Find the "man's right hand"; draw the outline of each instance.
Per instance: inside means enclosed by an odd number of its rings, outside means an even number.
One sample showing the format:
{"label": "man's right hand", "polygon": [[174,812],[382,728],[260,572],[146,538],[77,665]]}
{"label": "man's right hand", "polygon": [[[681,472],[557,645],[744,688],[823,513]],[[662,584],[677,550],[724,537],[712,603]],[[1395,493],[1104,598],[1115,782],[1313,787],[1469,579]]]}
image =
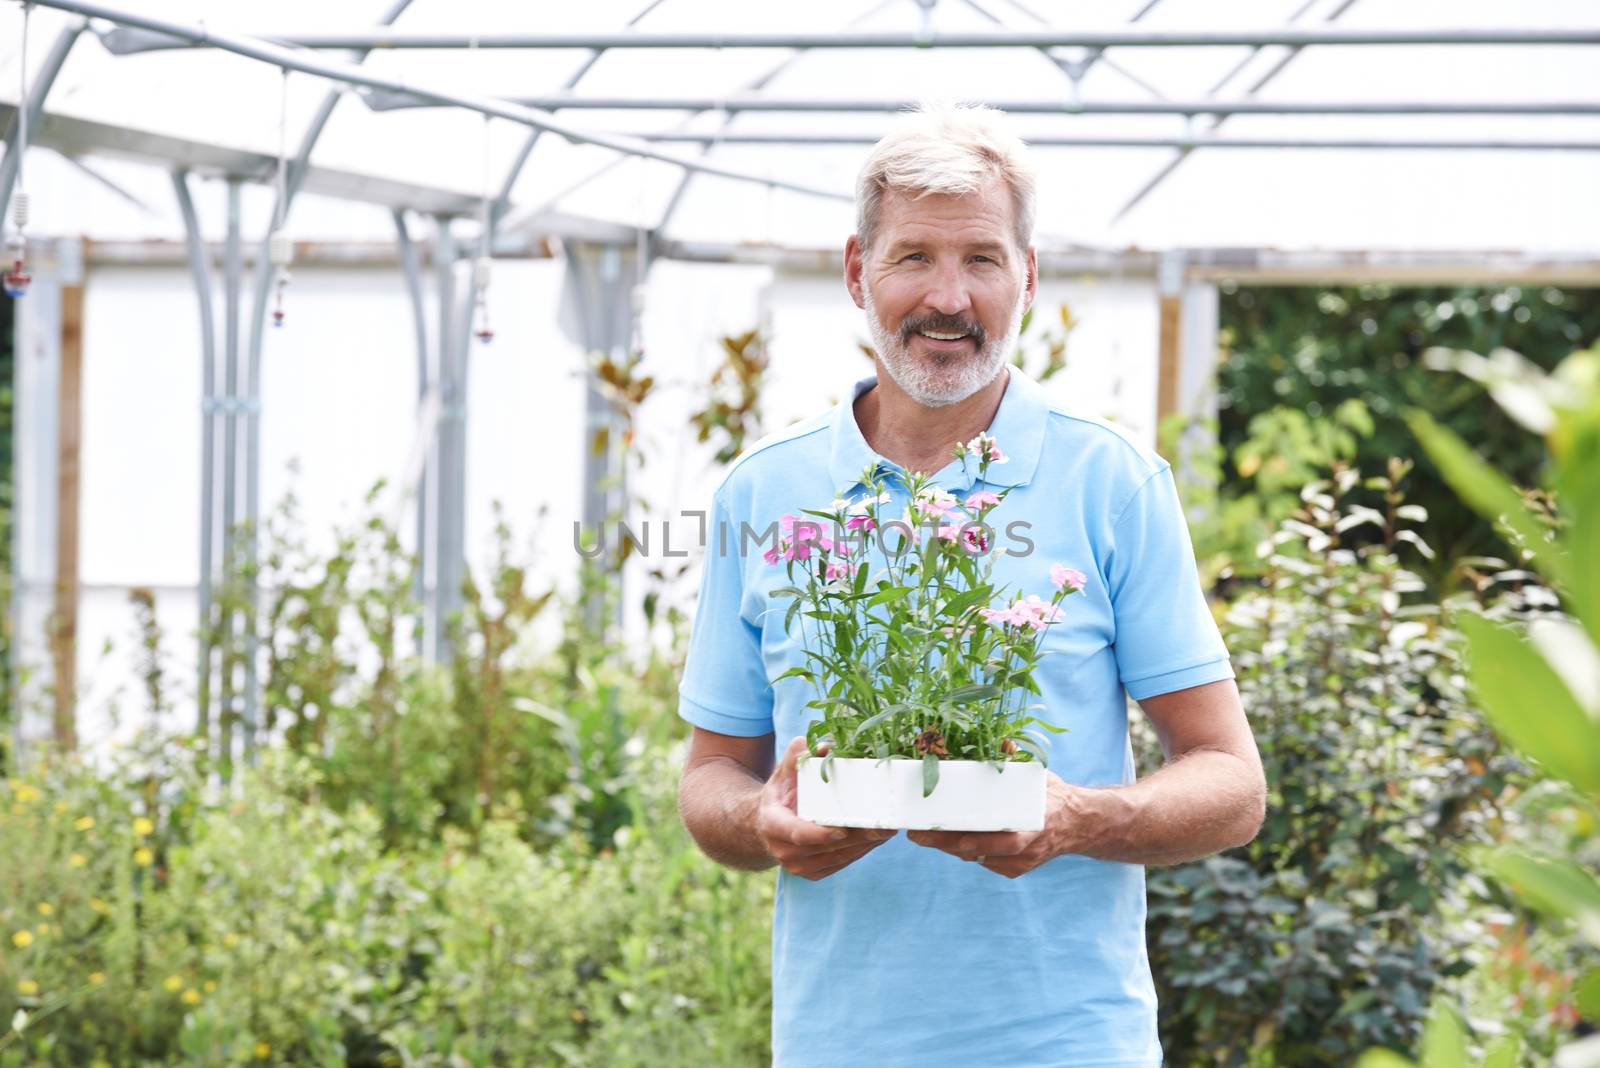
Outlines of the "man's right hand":
{"label": "man's right hand", "polygon": [[[868,828],[837,828],[815,824],[797,817],[797,757],[806,750],[805,738],[795,737],[763,789],[758,810],[756,832],[768,851],[787,872],[813,881],[819,880],[844,868],[897,834],[897,830]],[[825,742],[819,749],[819,756],[827,754]]]}

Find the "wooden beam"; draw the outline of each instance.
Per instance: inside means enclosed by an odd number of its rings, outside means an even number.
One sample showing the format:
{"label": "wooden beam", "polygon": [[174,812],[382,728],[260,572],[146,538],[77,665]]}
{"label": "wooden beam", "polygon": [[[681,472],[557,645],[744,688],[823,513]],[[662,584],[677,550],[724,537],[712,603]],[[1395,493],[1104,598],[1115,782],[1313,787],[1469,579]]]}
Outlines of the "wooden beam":
{"label": "wooden beam", "polygon": [[1181,294],[1160,296],[1159,301],[1159,336],[1157,392],[1157,423],[1178,410],[1180,371],[1182,302]]}
{"label": "wooden beam", "polygon": [[56,743],[65,749],[75,749],[77,741],[75,713],[77,626],[79,590],[79,515],[80,489],[83,285],[61,287],[61,332],[58,407],[57,522],[55,601],[51,633],[54,691],[53,735]]}

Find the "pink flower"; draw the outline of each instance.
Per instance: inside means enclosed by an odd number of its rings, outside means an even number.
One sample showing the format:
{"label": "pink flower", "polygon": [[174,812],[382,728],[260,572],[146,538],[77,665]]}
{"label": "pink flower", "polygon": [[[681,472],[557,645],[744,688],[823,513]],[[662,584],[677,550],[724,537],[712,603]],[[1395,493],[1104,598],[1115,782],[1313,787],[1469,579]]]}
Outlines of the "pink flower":
{"label": "pink flower", "polygon": [[1059,606],[1043,600],[1037,595],[1030,595],[1026,600],[1017,602],[1013,607],[1013,613],[1022,615],[1025,624],[1035,630],[1043,630],[1048,623],[1056,621],[1060,617],[1061,610]]}
{"label": "pink flower", "polygon": [[978,491],[968,496],[964,501],[965,507],[969,510],[977,510],[982,508],[996,505],[1000,503],[1000,496],[988,491]]}
{"label": "pink flower", "polygon": [[1007,462],[1007,458],[1001,451],[994,438],[985,432],[965,444],[964,451],[969,452],[976,456],[981,460],[986,457],[991,463],[1002,463]]}
{"label": "pink flower", "polygon": [[848,580],[853,578],[856,568],[862,565],[837,562],[828,562],[825,567],[825,580],[844,579]]}
{"label": "pink flower", "polygon": [[862,515],[858,515],[850,518],[845,524],[847,529],[853,531],[864,531],[869,532],[876,529],[876,523],[870,516]]}
{"label": "pink flower", "polygon": [[959,528],[955,526],[946,524],[938,527],[938,537],[942,540],[955,542],[959,535]]}
{"label": "pink flower", "polygon": [[1000,609],[984,608],[979,610],[979,614],[983,619],[992,624],[1008,625],[1012,622],[1010,609]]}
{"label": "pink flower", "polygon": [[945,490],[935,488],[921,492],[912,503],[912,510],[930,519],[945,519],[957,503],[957,499]]}
{"label": "pink flower", "polygon": [[1058,563],[1051,566],[1050,571],[1051,580],[1057,589],[1069,589],[1075,592],[1083,590],[1086,584],[1086,576],[1080,571],[1070,568]]}
{"label": "pink flower", "polygon": [[989,622],[1005,626],[1025,627],[1039,632],[1060,617],[1060,607],[1044,600],[1036,595],[1030,595],[1027,599],[1017,601],[1006,609],[979,609],[980,615]]}
{"label": "pink flower", "polygon": [[782,542],[762,554],[764,559],[768,564],[773,565],[777,564],[781,556]]}
{"label": "pink flower", "polygon": [[978,554],[987,551],[988,540],[982,528],[978,527],[968,527],[963,532],[963,539],[966,550],[971,554]]}

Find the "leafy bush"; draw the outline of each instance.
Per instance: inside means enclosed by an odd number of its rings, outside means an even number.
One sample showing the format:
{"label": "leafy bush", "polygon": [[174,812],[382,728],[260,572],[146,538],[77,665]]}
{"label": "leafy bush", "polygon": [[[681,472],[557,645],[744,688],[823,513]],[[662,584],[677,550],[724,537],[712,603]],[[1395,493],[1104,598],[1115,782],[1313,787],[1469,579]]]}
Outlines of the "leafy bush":
{"label": "leafy bush", "polygon": [[637,785],[640,822],[617,836],[617,846],[592,853],[581,835],[535,852],[512,820],[489,819],[473,834],[446,826],[439,841],[402,852],[383,849],[379,813],[359,802],[340,813],[314,801],[320,774],[308,759],[271,748],[224,789],[205,786],[192,753],[170,745],[156,804],[146,804],[147,753],[104,774],[67,762],[10,781],[0,816],[0,854],[9,892],[0,903],[0,1014],[16,1025],[0,1039],[0,1065],[438,1065],[749,1065],[767,1049],[771,880],[736,877],[701,855],[676,819],[676,775],[682,750],[652,752]]}
{"label": "leafy bush", "polygon": [[[1270,789],[1267,822],[1250,845],[1186,865],[1148,872],[1150,953],[1161,996],[1163,1044],[1173,1065],[1343,1065],[1375,1042],[1410,1048],[1437,982],[1472,967],[1463,954],[1476,938],[1472,924],[1442,924],[1440,917],[1460,903],[1469,871],[1459,852],[1461,844],[1493,838],[1495,797],[1523,768],[1500,749],[1467,700],[1450,612],[1420,598],[1424,583],[1401,562],[1401,552],[1423,550],[1412,526],[1426,518],[1400,491],[1408,466],[1394,460],[1383,476],[1362,481],[1351,469],[1336,467],[1331,479],[1305,486],[1300,510],[1273,536],[1260,587],[1243,593],[1229,611],[1226,633],[1245,707],[1257,737]],[[1367,527],[1372,540],[1348,546],[1357,527]],[[1357,502],[1361,491],[1375,495],[1376,508]]]}

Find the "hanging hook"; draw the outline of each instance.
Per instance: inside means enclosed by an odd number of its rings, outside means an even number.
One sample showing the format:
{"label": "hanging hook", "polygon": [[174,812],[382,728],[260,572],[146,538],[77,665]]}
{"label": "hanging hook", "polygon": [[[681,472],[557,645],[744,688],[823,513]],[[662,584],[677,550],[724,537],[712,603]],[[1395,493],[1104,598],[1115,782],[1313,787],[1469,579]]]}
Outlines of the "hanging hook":
{"label": "hanging hook", "polygon": [[270,268],[276,273],[273,321],[274,327],[281,327],[284,321],[283,294],[291,279],[290,265],[293,259],[293,242],[285,227],[288,194],[287,189],[287,120],[289,69],[283,67],[280,98],[279,148],[276,181],[276,206],[274,224],[268,243]]}
{"label": "hanging hook", "polygon": [[6,243],[6,258],[11,264],[0,277],[0,286],[6,295],[14,299],[25,296],[32,280],[27,270],[26,257],[26,229],[30,214],[30,198],[24,187],[24,166],[28,134],[28,118],[30,107],[27,77],[27,52],[32,2],[23,2],[23,27],[19,63],[18,135],[14,150],[17,154],[15,189],[12,198],[13,231]]}
{"label": "hanging hook", "polygon": [[[473,276],[474,308],[476,323],[474,335],[480,343],[486,344],[493,340],[494,334],[489,321],[487,294],[492,272],[492,210],[490,188],[491,117],[485,113],[483,120],[483,157],[479,254],[473,263]],[[475,38],[472,46],[476,48]]]}

